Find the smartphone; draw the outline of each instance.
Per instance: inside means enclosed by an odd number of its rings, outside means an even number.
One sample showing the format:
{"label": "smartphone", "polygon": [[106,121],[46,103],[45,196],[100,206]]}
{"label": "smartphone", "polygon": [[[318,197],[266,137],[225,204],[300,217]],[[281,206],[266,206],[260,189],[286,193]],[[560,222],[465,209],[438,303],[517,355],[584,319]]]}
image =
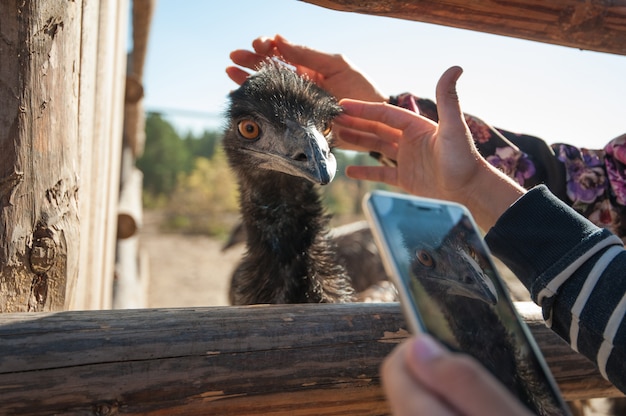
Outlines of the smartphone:
{"label": "smartphone", "polygon": [[571,415],[565,403],[538,347],[525,323],[520,318],[509,296],[507,288],[499,276],[487,247],[470,213],[464,206],[446,201],[422,198],[385,191],[374,191],[365,196],[364,209],[379,248],[386,270],[396,285],[407,324],[413,333],[429,333],[451,349],[472,355],[495,376],[534,413],[540,415]]}

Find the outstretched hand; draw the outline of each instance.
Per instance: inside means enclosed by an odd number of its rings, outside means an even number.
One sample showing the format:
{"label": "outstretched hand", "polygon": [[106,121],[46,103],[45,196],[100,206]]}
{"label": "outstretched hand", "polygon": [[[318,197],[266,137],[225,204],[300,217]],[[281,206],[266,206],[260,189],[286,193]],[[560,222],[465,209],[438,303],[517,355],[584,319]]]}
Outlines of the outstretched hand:
{"label": "outstretched hand", "polygon": [[495,221],[525,190],[494,168],[479,154],[463,116],[456,91],[456,83],[462,72],[461,67],[452,67],[443,74],[437,85],[436,92],[439,120],[438,124],[415,113],[388,104],[346,100],[340,102],[345,112],[335,120],[342,141],[351,147],[371,150],[397,161],[397,166],[349,166],[346,173],[352,178],[377,181],[397,186],[407,192],[421,196],[455,201],[468,206],[481,226],[488,230]]}
{"label": "outstretched hand", "polygon": [[294,66],[299,74],[304,75],[332,94],[338,99],[347,98],[378,102],[385,101],[387,97],[380,93],[370,80],[342,55],[322,52],[304,46],[292,44],[278,34],[274,38],[260,37],[252,42],[253,51],[245,50],[236,50],[231,53],[230,57],[233,63],[240,66],[232,66],[226,68],[226,72],[232,80],[238,84],[242,84],[251,73],[239,67],[247,68],[254,71],[262,61],[270,57],[274,57]]}
{"label": "outstretched hand", "polygon": [[336,123],[347,130],[342,129],[342,139],[354,145],[381,153],[387,157],[397,161],[397,167],[383,166],[352,166],[348,168],[348,175],[357,179],[375,180],[399,187],[410,193],[431,197],[447,197],[458,194],[468,183],[478,169],[477,152],[472,140],[467,137],[469,133],[462,117],[458,103],[455,97],[455,84],[462,71],[460,67],[453,67],[443,74],[437,87],[438,108],[442,110],[439,125],[410,111],[391,106],[348,100],[340,101],[345,113],[336,119]]}

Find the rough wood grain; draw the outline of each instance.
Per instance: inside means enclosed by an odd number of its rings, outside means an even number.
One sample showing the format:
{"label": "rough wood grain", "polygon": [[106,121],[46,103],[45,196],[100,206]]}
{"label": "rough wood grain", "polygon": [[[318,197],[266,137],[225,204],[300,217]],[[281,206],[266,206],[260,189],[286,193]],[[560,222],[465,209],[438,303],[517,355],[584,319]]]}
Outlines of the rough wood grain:
{"label": "rough wood grain", "polygon": [[0,312],[76,309],[95,309],[110,307],[113,275],[120,152],[121,147],[126,31],[129,0],[37,1],[0,1],[0,139]]}
{"label": "rough wood grain", "polygon": [[0,3],[0,154],[0,312],[58,310],[64,309],[66,302],[66,285],[77,278],[79,248],[80,241],[78,206],[79,177],[76,169],[80,161],[80,143],[78,133],[78,95],[81,36],[81,3],[56,0],[43,2],[7,0]]}
{"label": "rough wood grain", "polygon": [[[49,313],[0,315],[0,401],[6,414],[33,415],[42,414],[110,414],[195,415],[217,414],[274,415],[380,415],[389,412],[379,385],[378,367],[384,356],[407,335],[398,304],[349,304],[345,305],[300,305]],[[530,325],[547,353],[547,359],[567,399],[621,395],[601,378],[590,363],[572,351],[558,338],[533,318]]]}
{"label": "rough wood grain", "polygon": [[356,0],[301,0],[310,3],[336,10],[392,17],[442,25],[513,37],[589,50],[626,55],[626,0],[609,1],[605,0],[594,1],[584,0],[522,0],[518,1],[508,0],[372,0],[368,1]]}
{"label": "rough wood grain", "polygon": [[[80,277],[70,294],[71,298],[65,309],[102,309],[111,307],[115,260],[118,202],[123,126],[126,49],[129,5],[128,0],[83,0],[84,7],[91,13],[83,16],[83,36],[86,40],[85,57],[83,61],[85,78],[91,81],[91,94],[81,98],[85,122],[90,123],[82,132],[83,148],[81,170],[80,214],[81,220]],[[81,83],[81,91],[88,86]]]}

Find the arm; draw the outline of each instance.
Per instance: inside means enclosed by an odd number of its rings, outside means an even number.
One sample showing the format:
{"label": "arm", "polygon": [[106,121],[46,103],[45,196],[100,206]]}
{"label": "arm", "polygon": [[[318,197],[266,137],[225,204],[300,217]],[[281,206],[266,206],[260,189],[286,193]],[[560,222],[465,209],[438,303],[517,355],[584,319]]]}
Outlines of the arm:
{"label": "arm", "polygon": [[532,190],[508,209],[487,234],[485,239],[494,254],[504,262],[528,288],[533,300],[542,307],[546,323],[575,349],[596,363],[601,373],[619,389],[626,392],[626,323],[623,319],[626,308],[626,251],[617,236],[592,224],[541,186]]}

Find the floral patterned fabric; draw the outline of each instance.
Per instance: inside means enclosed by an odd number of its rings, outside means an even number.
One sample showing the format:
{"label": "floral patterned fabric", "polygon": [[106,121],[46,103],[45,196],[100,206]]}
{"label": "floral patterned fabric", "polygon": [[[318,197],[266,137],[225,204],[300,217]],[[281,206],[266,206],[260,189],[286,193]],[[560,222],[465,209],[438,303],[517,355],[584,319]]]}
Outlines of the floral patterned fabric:
{"label": "floral patterned fabric", "polygon": [[[465,118],[479,151],[493,165],[500,169],[524,187],[529,188],[539,184],[544,184],[559,198],[571,206],[598,226],[610,230],[626,243],[626,133],[612,140],[602,149],[592,150],[559,143],[550,146],[544,141],[536,137],[495,128],[474,116],[465,113]],[[391,98],[391,103],[418,113],[436,122],[438,118],[436,106],[433,101],[417,97],[408,92]]]}

